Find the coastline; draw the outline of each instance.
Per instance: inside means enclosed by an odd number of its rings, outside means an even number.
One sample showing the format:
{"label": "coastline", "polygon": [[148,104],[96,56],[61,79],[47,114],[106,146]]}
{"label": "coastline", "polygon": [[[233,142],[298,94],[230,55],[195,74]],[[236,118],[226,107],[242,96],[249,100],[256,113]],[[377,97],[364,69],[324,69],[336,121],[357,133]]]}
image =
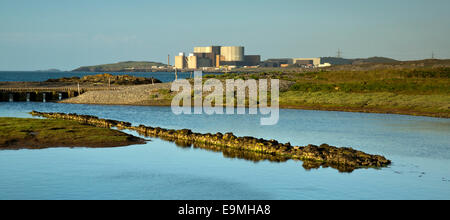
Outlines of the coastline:
{"label": "coastline", "polygon": [[369,108],[347,107],[342,107],[320,106],[298,106],[284,105],[280,105],[280,108],[285,109],[309,110],[324,111],[347,112],[361,113],[376,114],[388,114],[401,115],[416,116],[425,117],[442,118],[446,119],[450,118],[450,113],[441,113],[421,112],[402,109],[385,109]]}
{"label": "coastline", "polygon": [[[422,117],[442,118],[446,119],[450,118],[450,115],[446,113],[438,113],[418,112],[406,110],[398,109],[388,109],[390,110],[382,109],[377,109],[371,108],[371,109],[351,107],[342,107],[316,106],[308,106],[304,105],[300,106],[284,105],[280,105],[280,109],[306,110],[311,111],[319,111],[342,112],[367,113],[368,114],[381,114],[400,115],[404,115]],[[123,103],[87,103],[57,102],[60,103],[68,104],[89,105],[111,105],[134,106],[144,106],[167,107],[171,107],[171,103],[166,103],[155,100],[156,101],[151,101],[144,103],[127,104]],[[191,105],[194,107],[196,105]]]}
{"label": "coastline", "polygon": [[[418,112],[406,110],[398,109],[377,109],[373,108],[369,109],[365,108],[349,107],[340,107],[318,106],[301,106],[283,105],[279,105],[280,109],[304,110],[317,111],[345,112],[356,113],[379,114],[406,115],[405,116],[430,117],[437,118],[450,119],[450,114],[444,113],[436,113]],[[113,105],[122,106],[144,106],[167,107],[171,107],[171,104],[155,100],[144,103],[136,103],[132,104],[120,103],[88,103],[68,102],[62,101],[57,103],[71,104],[90,105],[108,105],[115,106]],[[193,104],[192,107],[196,107]]]}

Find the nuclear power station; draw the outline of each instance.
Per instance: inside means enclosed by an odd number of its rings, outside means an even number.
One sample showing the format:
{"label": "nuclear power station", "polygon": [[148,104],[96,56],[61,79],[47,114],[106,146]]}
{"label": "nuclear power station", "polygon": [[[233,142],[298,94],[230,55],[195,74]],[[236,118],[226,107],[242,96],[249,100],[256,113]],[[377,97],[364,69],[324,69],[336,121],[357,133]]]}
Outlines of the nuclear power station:
{"label": "nuclear power station", "polygon": [[189,53],[186,57],[185,53],[179,53],[179,55],[175,57],[175,61],[174,68],[182,70],[195,70],[200,69],[207,70],[212,68],[216,69],[242,67],[247,67],[251,68],[255,67],[278,68],[319,68],[332,66],[328,63],[322,63],[321,58],[283,58],[269,59],[261,61],[261,55],[246,55],[244,46],[209,46],[207,47],[194,47],[193,53]]}
{"label": "nuclear power station", "polygon": [[187,56],[183,53],[179,53],[179,55],[175,57],[175,68],[180,69],[194,69],[209,68],[213,67],[217,68],[226,66],[230,67],[255,66],[259,65],[261,61],[261,55],[245,55],[245,48],[241,46],[209,46],[207,47],[195,47],[193,53],[191,53]]}

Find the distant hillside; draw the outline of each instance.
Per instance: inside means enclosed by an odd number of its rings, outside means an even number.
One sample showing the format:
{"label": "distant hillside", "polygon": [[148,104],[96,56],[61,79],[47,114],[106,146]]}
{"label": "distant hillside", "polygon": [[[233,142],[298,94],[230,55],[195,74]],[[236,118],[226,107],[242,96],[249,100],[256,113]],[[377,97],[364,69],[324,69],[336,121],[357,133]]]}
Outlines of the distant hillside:
{"label": "distant hillside", "polygon": [[371,58],[361,59],[354,59],[353,65],[354,64],[362,63],[360,64],[367,63],[378,63],[383,64],[392,63],[396,63],[400,61],[392,59],[391,58],[381,57],[369,57]]}
{"label": "distant hillside", "polygon": [[81,72],[130,72],[149,71],[153,69],[151,68],[155,66],[158,67],[166,67],[167,65],[162,63],[156,62],[150,62],[144,61],[140,62],[132,61],[129,61],[125,62],[120,62],[112,64],[107,64],[92,66],[87,66],[78,68],[72,71]]}
{"label": "distant hillside", "polygon": [[46,70],[36,70],[36,72],[63,72],[61,70],[57,69],[50,69]]}
{"label": "distant hillside", "polygon": [[359,64],[363,64],[368,63],[379,64],[384,63],[382,64],[392,63],[396,63],[400,61],[392,59],[391,58],[381,57],[360,58],[354,59],[350,59],[331,57],[322,57],[321,60],[322,63],[329,63],[333,65],[340,65]]}
{"label": "distant hillside", "polygon": [[450,60],[428,59],[423,60],[401,61],[389,62],[389,59],[382,62],[382,59],[374,59],[377,61],[372,63],[368,62],[361,62],[355,61],[351,64],[338,65],[336,64],[329,69],[335,70],[348,71],[346,70],[359,71],[363,71],[389,69],[404,69],[427,68],[450,68]]}

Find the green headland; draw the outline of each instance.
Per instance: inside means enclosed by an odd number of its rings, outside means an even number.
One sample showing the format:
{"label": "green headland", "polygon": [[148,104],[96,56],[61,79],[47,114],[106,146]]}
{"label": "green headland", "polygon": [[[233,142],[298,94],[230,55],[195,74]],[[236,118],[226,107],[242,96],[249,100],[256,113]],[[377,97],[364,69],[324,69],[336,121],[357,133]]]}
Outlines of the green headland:
{"label": "green headland", "polygon": [[106,64],[90,66],[86,66],[80,67],[72,71],[77,72],[143,72],[150,71],[156,67],[165,67],[168,65],[161,63],[157,62],[139,61],[129,61],[125,62],[121,62],[110,64]]}

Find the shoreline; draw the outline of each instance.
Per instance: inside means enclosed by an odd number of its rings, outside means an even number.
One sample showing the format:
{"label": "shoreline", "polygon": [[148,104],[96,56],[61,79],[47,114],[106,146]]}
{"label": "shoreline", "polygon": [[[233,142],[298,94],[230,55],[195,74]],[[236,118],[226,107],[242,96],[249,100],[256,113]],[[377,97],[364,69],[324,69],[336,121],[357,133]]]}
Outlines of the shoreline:
{"label": "shoreline", "polygon": [[322,111],[345,112],[358,113],[377,114],[400,115],[410,116],[423,117],[430,117],[435,118],[450,119],[450,114],[446,113],[428,113],[412,111],[408,110],[396,109],[378,109],[374,108],[366,109],[368,108],[346,107],[338,107],[316,106],[293,106],[288,105],[284,106],[280,106],[280,108],[285,109],[308,110]]}
{"label": "shoreline", "polygon": [[[356,113],[377,114],[400,115],[409,116],[424,117],[439,118],[446,119],[450,119],[450,114],[446,113],[432,113],[413,111],[410,110],[394,109],[359,108],[355,107],[338,107],[324,106],[316,105],[318,106],[300,105],[297,106],[293,105],[280,105],[279,107],[280,109],[299,110],[318,111],[341,112]],[[55,103],[68,104],[91,105],[119,106],[143,106],[166,107],[171,107],[171,103],[166,103],[159,100],[150,101],[146,103],[135,103],[131,104],[123,103],[102,103],[88,102],[84,103],[72,102],[63,101],[56,101]],[[192,107],[196,107],[193,104]],[[221,106],[225,108],[227,106]],[[248,109],[248,106],[244,107]]]}

